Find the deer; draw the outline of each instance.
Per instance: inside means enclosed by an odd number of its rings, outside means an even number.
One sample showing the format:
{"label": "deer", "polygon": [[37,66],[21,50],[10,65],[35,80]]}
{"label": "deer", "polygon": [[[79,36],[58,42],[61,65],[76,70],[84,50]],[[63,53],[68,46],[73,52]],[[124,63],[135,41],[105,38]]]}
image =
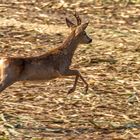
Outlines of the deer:
{"label": "deer", "polygon": [[0,92],[1,92],[14,83],[20,81],[26,82],[27,81],[39,81],[46,80],[46,81],[58,78],[70,76],[75,76],[75,80],[72,87],[68,90],[68,94],[69,94],[75,91],[79,77],[85,85],[85,91],[87,94],[88,88],[88,84],[81,74],[80,74],[79,70],[70,68],[72,61],[73,56],[75,52],[75,51],[80,44],[88,44],[92,42],[92,40],[87,34],[85,30],[88,26],[89,22],[82,23],[82,21],[79,15],[76,12],[73,14],[76,19],[76,23],[74,23],[68,18],[66,18],[66,23],[67,25],[70,29],[70,33],[60,46],[55,48],[48,51],[44,54],[38,56],[26,57],[1,57],[0,60],[0,79],[1,77],[0,86]]}

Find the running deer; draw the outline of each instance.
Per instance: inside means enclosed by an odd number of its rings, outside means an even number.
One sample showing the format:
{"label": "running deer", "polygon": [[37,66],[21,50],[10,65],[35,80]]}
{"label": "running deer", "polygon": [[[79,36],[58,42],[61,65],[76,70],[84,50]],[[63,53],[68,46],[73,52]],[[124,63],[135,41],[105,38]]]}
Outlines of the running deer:
{"label": "running deer", "polygon": [[71,29],[71,33],[69,35],[59,47],[55,48],[40,56],[32,57],[4,57],[0,59],[0,71],[1,77],[0,88],[0,92],[1,92],[6,88],[14,83],[18,81],[28,81],[45,80],[49,80],[60,77],[71,76],[75,76],[75,80],[73,85],[71,89],[68,92],[68,94],[73,92],[75,91],[78,80],[80,78],[86,86],[86,93],[88,89],[88,85],[78,70],[73,69],[73,70],[69,68],[71,64],[72,58],[76,49],[79,44],[87,44],[92,42],[92,39],[88,37],[85,31],[88,25],[88,22],[84,23],[81,23],[81,19],[77,13],[74,14],[77,22],[77,25],[72,22],[67,18],[66,17],[66,22],[67,26]]}

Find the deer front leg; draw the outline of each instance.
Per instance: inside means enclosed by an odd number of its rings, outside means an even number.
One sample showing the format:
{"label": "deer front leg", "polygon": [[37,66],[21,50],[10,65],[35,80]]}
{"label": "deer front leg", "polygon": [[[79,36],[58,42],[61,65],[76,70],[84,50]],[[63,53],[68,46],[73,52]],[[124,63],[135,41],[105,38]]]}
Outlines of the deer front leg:
{"label": "deer front leg", "polygon": [[78,70],[71,70],[69,69],[62,73],[63,76],[76,76],[75,79],[73,86],[68,92],[68,94],[69,94],[75,91],[79,77],[80,77],[82,81],[83,81],[86,86],[85,88],[86,90],[86,94],[88,90],[88,84],[84,79]]}

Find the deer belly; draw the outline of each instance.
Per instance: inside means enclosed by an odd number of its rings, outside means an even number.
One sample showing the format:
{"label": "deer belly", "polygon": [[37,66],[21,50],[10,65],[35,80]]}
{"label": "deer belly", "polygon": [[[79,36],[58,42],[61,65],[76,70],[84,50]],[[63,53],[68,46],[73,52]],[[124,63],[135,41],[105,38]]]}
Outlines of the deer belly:
{"label": "deer belly", "polygon": [[22,74],[20,78],[20,80],[25,81],[23,80],[28,81],[28,80],[30,81],[45,80],[50,80],[56,78],[60,76],[59,72],[54,69],[52,68],[54,67],[48,66],[48,67],[46,66],[42,67],[34,66],[30,67],[32,66],[28,67],[30,68],[26,67]]}

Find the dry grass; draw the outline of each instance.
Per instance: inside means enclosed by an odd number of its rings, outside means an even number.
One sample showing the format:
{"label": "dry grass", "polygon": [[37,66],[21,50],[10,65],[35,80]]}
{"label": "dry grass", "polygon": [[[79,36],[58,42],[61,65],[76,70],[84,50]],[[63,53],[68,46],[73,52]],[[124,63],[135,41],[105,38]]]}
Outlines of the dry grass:
{"label": "dry grass", "polygon": [[88,32],[93,39],[93,43],[90,45],[83,45],[78,48],[74,57],[72,67],[79,69],[90,85],[90,88],[87,95],[84,94],[84,90],[82,82],[79,82],[77,89],[73,94],[67,96],[67,91],[72,85],[74,78],[72,77],[65,79],[57,79],[52,81],[39,83],[16,83],[0,94],[0,139],[13,140],[50,140],[54,139],[75,140],[85,139],[89,140],[93,139],[98,140],[140,140],[140,134],[140,55],[140,23],[139,19],[140,5],[133,5],[128,3],[124,5],[119,3],[111,4],[105,3],[105,5],[93,5],[92,1],[84,2],[79,1],[71,3],[67,0],[67,2],[51,2],[46,0],[41,2],[30,2],[26,1],[11,3],[0,3],[0,50],[1,56],[11,55],[18,56],[40,55],[49,49],[61,43],[68,31],[64,22],[65,14],[70,15],[71,11],[76,8],[81,14],[85,21],[90,20]]}

